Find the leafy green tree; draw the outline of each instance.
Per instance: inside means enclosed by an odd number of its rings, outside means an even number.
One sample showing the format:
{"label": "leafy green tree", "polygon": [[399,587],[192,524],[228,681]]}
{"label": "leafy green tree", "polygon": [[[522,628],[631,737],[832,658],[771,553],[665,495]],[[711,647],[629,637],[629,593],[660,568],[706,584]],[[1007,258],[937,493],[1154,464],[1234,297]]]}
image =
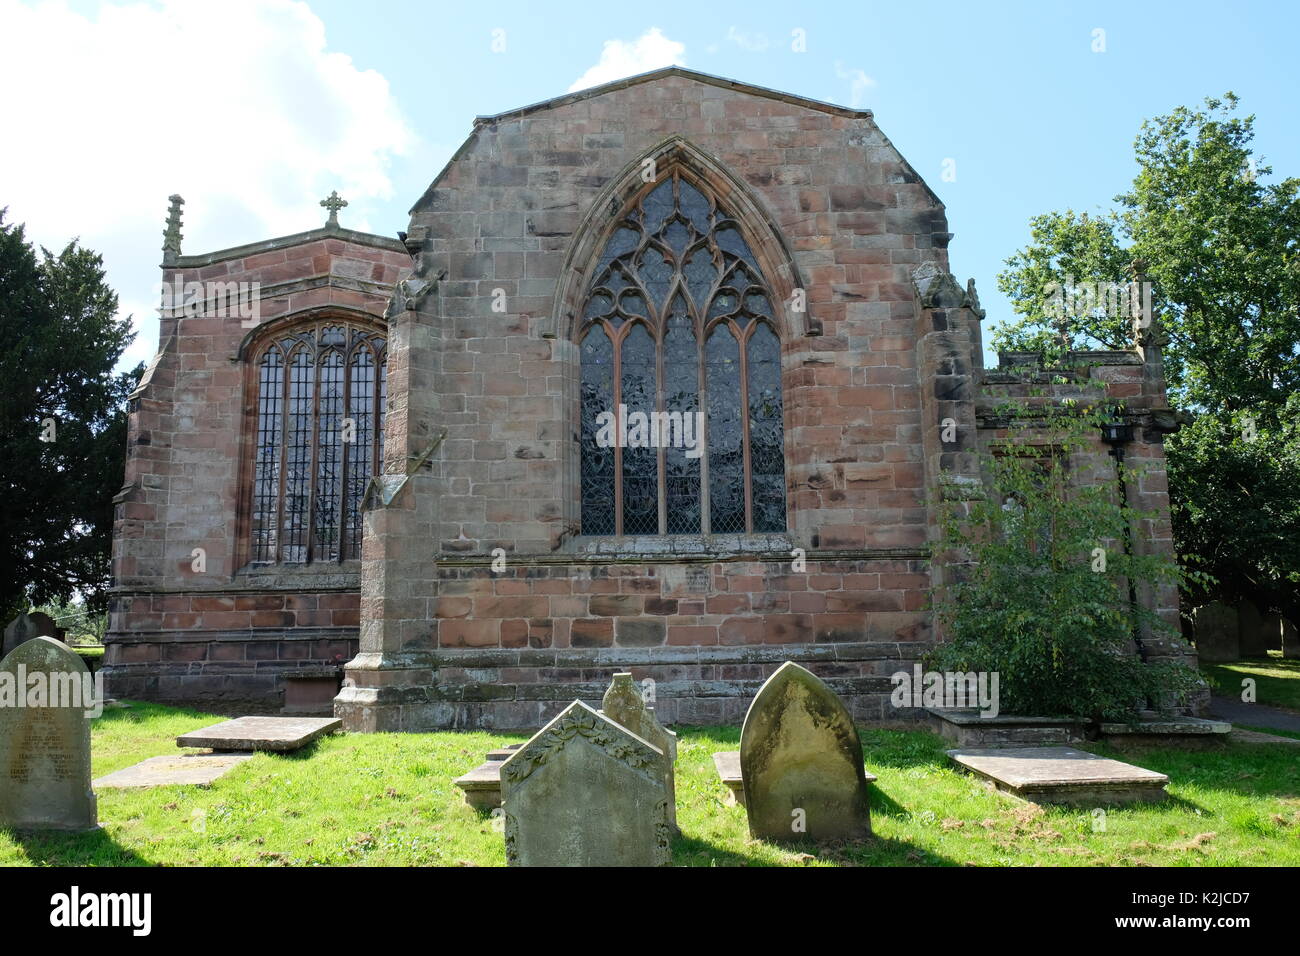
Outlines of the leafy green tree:
{"label": "leafy green tree", "polygon": [[5,500],[0,512],[0,619],[6,621],[29,605],[81,595],[92,609],[104,608],[108,583],[114,495],[122,483],[126,436],[125,400],[140,372],[115,373],[114,369],[132,338],[130,318],[117,318],[118,298],[105,282],[102,257],[72,242],[56,255],[42,248],[39,258],[20,225],[6,224],[0,209],[0,367],[0,397],[0,484]]}
{"label": "leafy green tree", "polygon": [[[1135,636],[1169,631],[1169,626],[1140,601],[1130,601],[1129,581],[1174,584],[1180,579],[1177,564],[1168,555],[1129,553],[1124,532],[1144,516],[1119,501],[1113,475],[1074,475],[1070,458],[1089,451],[1101,417],[1100,410],[1086,410],[1058,417],[1039,433],[1045,444],[1007,443],[984,457],[983,469],[988,479],[986,496],[969,502],[947,502],[942,508],[940,552],[970,562],[953,565],[958,580],[936,593],[936,611],[949,639],[931,653],[929,665],[947,671],[999,673],[1000,710],[1009,714],[1129,720],[1149,702],[1168,704],[1197,684],[1195,674],[1182,663],[1142,661]],[[1124,465],[1125,481],[1135,482],[1133,470]]]}
{"label": "leafy green tree", "polygon": [[1116,198],[1117,209],[1098,217],[1052,212],[1031,220],[1031,243],[1011,256],[998,282],[1018,316],[994,332],[994,348],[1053,352],[1065,348],[1125,348],[1132,344],[1131,318],[1104,308],[1087,308],[1087,297],[1065,297],[1065,315],[1047,290],[1052,284],[1123,283],[1125,262],[1145,259],[1154,285],[1153,306],[1169,340],[1164,353],[1171,405],[1188,413],[1191,423],[1167,441],[1175,536],[1179,553],[1219,581],[1194,598],[1246,596],[1297,615],[1295,585],[1300,579],[1300,438],[1294,425],[1300,374],[1300,179],[1269,180],[1273,170],[1253,156],[1254,116],[1237,116],[1238,99],[1230,93],[1197,111],[1183,107],[1144,123],[1134,146],[1139,170],[1130,189]]}

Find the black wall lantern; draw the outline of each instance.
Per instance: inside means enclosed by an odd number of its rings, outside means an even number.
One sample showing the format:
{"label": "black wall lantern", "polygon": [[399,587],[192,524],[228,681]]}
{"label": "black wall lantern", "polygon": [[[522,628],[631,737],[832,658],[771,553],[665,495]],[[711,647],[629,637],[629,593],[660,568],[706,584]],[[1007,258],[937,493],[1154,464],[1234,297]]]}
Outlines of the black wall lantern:
{"label": "black wall lantern", "polygon": [[1123,421],[1101,423],[1102,440],[1106,443],[1115,446],[1121,446],[1132,441],[1133,437],[1133,425]]}

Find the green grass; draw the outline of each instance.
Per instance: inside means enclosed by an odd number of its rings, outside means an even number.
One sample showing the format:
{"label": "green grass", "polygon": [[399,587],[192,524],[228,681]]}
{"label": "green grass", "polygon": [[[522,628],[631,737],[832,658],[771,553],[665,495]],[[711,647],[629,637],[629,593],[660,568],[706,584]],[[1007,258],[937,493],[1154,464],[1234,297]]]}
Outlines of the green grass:
{"label": "green grass", "polygon": [[1257,702],[1300,712],[1300,659],[1285,659],[1270,653],[1269,659],[1250,660],[1221,664],[1203,664],[1202,668],[1216,692],[1236,699],[1240,698],[1243,677],[1255,678],[1256,684]]}
{"label": "green grass", "polygon": [[[1291,747],[1235,744],[1208,751],[1090,749],[1166,773],[1172,798],[1163,805],[1110,809],[1099,833],[1089,809],[1040,809],[1001,794],[949,766],[941,739],[925,731],[865,730],[862,735],[867,766],[880,777],[872,789],[873,838],[866,843],[804,850],[749,840],[743,807],[726,806],[711,753],[739,747],[736,728],[682,728],[676,791],[681,835],[673,851],[678,865],[1300,865],[1300,762]],[[100,833],[90,835],[16,834],[0,831],[0,865],[503,865],[503,842],[490,817],[468,808],[450,780],[481,762],[486,750],[524,737],[472,731],[425,734],[337,735],[292,755],[258,754],[209,787],[170,787],[99,792]],[[215,720],[203,712],[136,703],[129,709],[108,711],[95,722],[93,760],[97,777],[157,754],[176,753],[173,737]]]}

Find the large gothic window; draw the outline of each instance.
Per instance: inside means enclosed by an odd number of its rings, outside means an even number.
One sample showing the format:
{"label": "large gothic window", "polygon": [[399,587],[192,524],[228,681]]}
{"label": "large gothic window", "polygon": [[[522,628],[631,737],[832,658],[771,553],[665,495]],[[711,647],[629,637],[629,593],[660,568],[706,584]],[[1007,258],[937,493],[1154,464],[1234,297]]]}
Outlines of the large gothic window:
{"label": "large gothic window", "polygon": [[645,192],[620,219],[597,262],[584,302],[579,336],[581,361],[581,522],[584,535],[784,532],[786,525],[780,351],[770,289],[735,219],[709,194],[675,172]]}
{"label": "large gothic window", "polygon": [[378,472],[382,454],[386,367],[385,335],[369,327],[334,319],[276,334],[256,355],[256,426],[250,509],[250,559],[258,563],[297,563],[359,559],[362,531],[362,500],[370,477]]}

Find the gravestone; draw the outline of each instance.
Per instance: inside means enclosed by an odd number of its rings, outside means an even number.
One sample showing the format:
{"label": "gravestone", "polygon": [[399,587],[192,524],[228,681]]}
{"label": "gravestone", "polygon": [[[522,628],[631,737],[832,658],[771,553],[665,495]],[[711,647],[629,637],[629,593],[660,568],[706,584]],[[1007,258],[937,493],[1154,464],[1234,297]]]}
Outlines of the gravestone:
{"label": "gravestone", "polygon": [[330,718],[248,716],[229,720],[179,736],[175,740],[179,747],[209,748],[216,751],[256,751],[289,752],[299,749],[323,736],[334,733],[341,728],[342,719]]}
{"label": "gravestone", "polygon": [[799,840],[819,841],[864,838],[870,834],[869,805],[861,745],[853,722],[843,702],[817,676],[793,662],[786,662],[763,684],[746,714],[741,736],[740,761],[750,833],[753,838],[782,841]]}
{"label": "gravestone", "polygon": [[669,797],[663,772],[664,752],[580,701],[575,701],[500,766],[507,864],[513,866],[660,866],[669,863],[671,835],[667,812]]}
{"label": "gravestone", "polygon": [[1298,636],[1296,625],[1286,618],[1281,618],[1280,624],[1282,655],[1283,659],[1300,659],[1300,636]]}
{"label": "gravestone", "polygon": [[6,656],[23,643],[41,636],[56,638],[59,630],[51,617],[43,612],[36,611],[29,613],[21,613],[6,627],[0,647],[0,657]]}
{"label": "gravestone", "polygon": [[1238,606],[1238,622],[1239,650],[1242,658],[1261,658],[1267,656],[1268,643],[1264,633],[1264,620],[1256,605],[1249,601],[1241,601]]}
{"label": "gravestone", "polygon": [[1267,650],[1282,650],[1282,631],[1284,618],[1279,614],[1275,613],[1264,615],[1262,624],[1264,643]]}
{"label": "gravestone", "polygon": [[1194,612],[1196,651],[1201,662],[1226,662],[1239,660],[1241,656],[1237,609],[1216,601],[1198,608]]}
{"label": "gravestone", "polygon": [[677,755],[677,735],[663,727],[653,709],[646,704],[643,696],[633,679],[631,673],[615,673],[602,701],[602,713],[663,752],[666,757],[664,771],[668,796],[668,818],[670,826],[677,831],[675,808],[675,762]]}
{"label": "gravestone", "polygon": [[22,829],[90,830],[97,828],[97,806],[91,783],[90,726],[95,692],[82,658],[65,645],[47,636],[27,641],[0,661],[0,826]]}

